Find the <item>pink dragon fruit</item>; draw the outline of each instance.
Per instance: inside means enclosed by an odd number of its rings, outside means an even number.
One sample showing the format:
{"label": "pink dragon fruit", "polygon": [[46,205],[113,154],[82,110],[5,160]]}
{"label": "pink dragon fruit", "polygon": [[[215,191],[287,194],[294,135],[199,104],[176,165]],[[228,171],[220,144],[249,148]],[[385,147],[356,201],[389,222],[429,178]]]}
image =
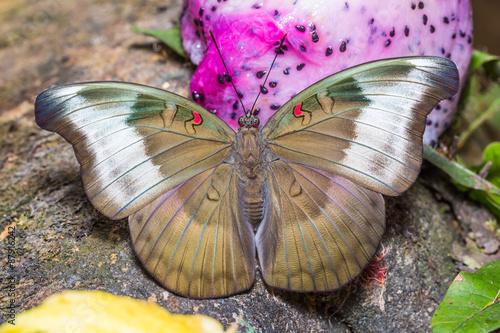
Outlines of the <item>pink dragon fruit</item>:
{"label": "pink dragon fruit", "polygon": [[[431,55],[451,58],[457,65],[463,85],[472,49],[472,18],[469,0],[387,0],[382,2],[361,0],[297,0],[293,1],[273,0],[185,0],[185,10],[182,20],[182,34],[184,47],[194,63],[199,65],[191,81],[192,98],[207,109],[212,110],[234,128],[237,128],[237,118],[244,113],[236,95],[239,94],[246,108],[250,108],[259,91],[267,102],[257,105],[262,124],[283,104],[297,93],[313,83],[340,70],[365,62],[383,58],[417,55]],[[456,96],[437,105],[428,118],[423,142],[435,146],[438,137],[448,125],[458,100]],[[262,85],[274,57],[276,47],[285,34],[284,55],[278,56],[266,85]],[[209,30],[214,34],[230,73],[226,73],[215,46],[209,36]],[[231,84],[231,79],[238,90],[237,94]]]}

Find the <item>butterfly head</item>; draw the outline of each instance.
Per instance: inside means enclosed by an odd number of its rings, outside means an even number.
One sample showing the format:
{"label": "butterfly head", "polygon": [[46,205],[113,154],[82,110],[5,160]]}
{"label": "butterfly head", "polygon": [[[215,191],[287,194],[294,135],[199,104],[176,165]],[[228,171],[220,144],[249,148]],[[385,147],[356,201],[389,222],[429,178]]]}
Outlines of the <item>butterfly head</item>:
{"label": "butterfly head", "polygon": [[238,123],[240,127],[251,128],[253,127],[258,128],[260,123],[260,121],[258,117],[251,115],[244,115],[246,116],[242,116],[238,119]]}

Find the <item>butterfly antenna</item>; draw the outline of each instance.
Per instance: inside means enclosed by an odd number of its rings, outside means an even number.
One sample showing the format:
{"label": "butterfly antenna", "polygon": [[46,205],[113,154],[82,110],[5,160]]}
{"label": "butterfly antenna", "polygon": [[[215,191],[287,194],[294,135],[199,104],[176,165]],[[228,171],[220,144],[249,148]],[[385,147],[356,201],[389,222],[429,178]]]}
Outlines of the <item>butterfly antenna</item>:
{"label": "butterfly antenna", "polygon": [[225,69],[230,79],[229,81],[232,85],[241,104],[246,115],[247,113],[246,109],[244,106],[239,93],[238,92],[235,86],[231,76],[229,73],[228,69],[223,58],[219,48],[217,44],[213,34],[211,30],[209,30],[209,32],[216,48],[221,59]]}
{"label": "butterfly antenna", "polygon": [[[276,60],[277,56],[280,54],[284,54],[284,51],[282,50],[282,46],[287,36],[287,34],[285,34],[281,41],[281,42],[277,48],[275,50],[276,55],[275,56],[271,65],[268,71],[267,75],[263,84],[261,87],[265,87],[266,81],[267,83],[268,78]],[[252,112],[261,93],[261,90],[263,89],[259,89],[259,92],[253,104],[251,111]]]}

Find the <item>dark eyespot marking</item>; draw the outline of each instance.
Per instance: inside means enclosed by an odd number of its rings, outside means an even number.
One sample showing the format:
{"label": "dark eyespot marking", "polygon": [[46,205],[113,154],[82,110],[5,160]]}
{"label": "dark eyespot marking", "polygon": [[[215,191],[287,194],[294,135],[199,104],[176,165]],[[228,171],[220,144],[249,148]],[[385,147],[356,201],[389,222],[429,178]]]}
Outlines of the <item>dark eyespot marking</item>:
{"label": "dark eyespot marking", "polygon": [[319,37],[316,31],[313,31],[312,34],[312,40],[315,44],[316,43],[319,41]]}
{"label": "dark eyespot marking", "polygon": [[259,78],[259,79],[263,77],[267,72],[268,71],[258,71],[256,74],[257,78]]}
{"label": "dark eyespot marking", "polygon": [[223,77],[221,76],[223,75],[218,74],[217,79],[220,84],[224,84],[225,82]]}
{"label": "dark eyespot marking", "polygon": [[339,51],[341,52],[345,52],[346,50],[346,45],[347,45],[345,41],[342,41],[341,46],[340,44]]}
{"label": "dark eyespot marking", "polygon": [[299,25],[295,25],[295,27],[298,31],[303,32],[305,32],[306,29],[305,26]]}

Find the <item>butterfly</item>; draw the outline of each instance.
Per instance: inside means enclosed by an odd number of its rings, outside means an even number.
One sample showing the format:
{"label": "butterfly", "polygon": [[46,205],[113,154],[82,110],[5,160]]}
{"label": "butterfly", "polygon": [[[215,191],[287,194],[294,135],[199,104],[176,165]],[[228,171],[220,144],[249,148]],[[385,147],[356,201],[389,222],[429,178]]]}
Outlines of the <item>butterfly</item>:
{"label": "butterfly", "polygon": [[236,132],[218,117],[190,100],[157,88],[123,82],[93,82],[64,85],[47,90],[37,96],[35,104],[36,123],[42,128],[59,134],[72,145],[80,165],[84,189],[91,203],[103,214],[112,219],[128,218],[131,237],[136,254],[148,272],[170,291],[192,298],[211,298],[229,296],[249,289],[253,285],[257,253],[263,279],[269,287],[300,292],[324,292],[338,289],[357,277],[375,253],[385,229],[385,204],[382,195],[394,196],[403,193],[416,181],[422,162],[422,138],[428,114],[438,102],[455,94],[459,86],[458,72],[454,63],[444,58],[422,56],[380,60],[353,67],[329,76],[300,92],[281,107],[261,129],[258,118],[249,112],[239,118],[240,129]]}

